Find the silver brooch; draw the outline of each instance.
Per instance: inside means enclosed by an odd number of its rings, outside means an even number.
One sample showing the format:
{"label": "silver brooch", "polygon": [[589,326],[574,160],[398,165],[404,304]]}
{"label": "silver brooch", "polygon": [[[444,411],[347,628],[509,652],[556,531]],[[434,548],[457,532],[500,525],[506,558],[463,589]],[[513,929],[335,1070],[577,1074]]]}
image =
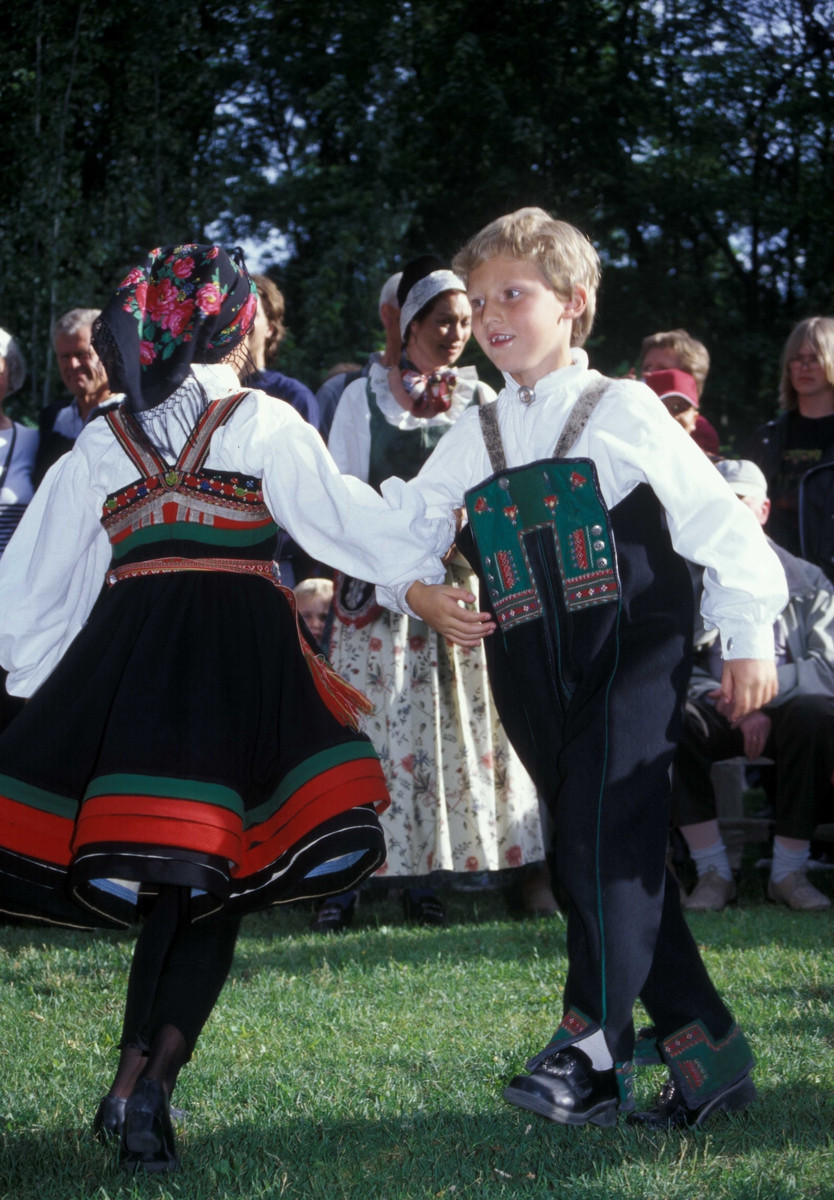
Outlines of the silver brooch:
{"label": "silver brooch", "polygon": [[536,397],[534,391],[528,387],[520,387],[517,394],[519,399],[523,404],[528,405],[535,401]]}

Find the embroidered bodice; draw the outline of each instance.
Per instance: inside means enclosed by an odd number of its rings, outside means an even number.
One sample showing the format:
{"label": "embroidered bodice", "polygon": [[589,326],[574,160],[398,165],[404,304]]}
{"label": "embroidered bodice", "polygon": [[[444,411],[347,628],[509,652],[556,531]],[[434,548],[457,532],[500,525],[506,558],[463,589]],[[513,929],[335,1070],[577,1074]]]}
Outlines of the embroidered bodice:
{"label": "embroidered bodice", "polygon": [[240,393],[213,401],[202,413],[173,465],[168,464],[155,449],[127,410],[121,407],[105,416],[122,448],[141,474],[133,483],[108,495],[103,505],[101,521],[111,543],[113,566],[175,555],[202,558],[225,557],[271,560],[274,555],[278,528],[264,502],[260,478],[224,471],[208,471],[203,468],[213,433],[230,419],[247,393]]}

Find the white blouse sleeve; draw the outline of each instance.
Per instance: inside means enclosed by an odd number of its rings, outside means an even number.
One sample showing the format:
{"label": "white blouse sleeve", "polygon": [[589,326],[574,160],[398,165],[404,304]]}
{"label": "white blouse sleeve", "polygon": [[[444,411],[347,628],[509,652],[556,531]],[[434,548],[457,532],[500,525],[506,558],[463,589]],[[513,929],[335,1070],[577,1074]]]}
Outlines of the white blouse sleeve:
{"label": "white blouse sleeve", "polygon": [[234,470],[244,469],[262,478],[265,500],[276,521],[313,557],[357,578],[390,586],[405,580],[441,583],[446,574],[440,560],[454,538],[454,523],[445,518],[428,519],[423,498],[396,477],[383,483],[381,495],[356,477],[342,476],[317,431],[303,421],[293,409],[257,391],[249,397],[229,425],[215,433],[212,443],[212,459],[217,454]]}
{"label": "white blouse sleeve", "polygon": [[364,377],[354,381],[344,391],[337,406],[328,440],[328,449],[341,473],[366,481],[369,476],[371,442],[370,411],[367,399],[368,380]]}
{"label": "white blouse sleeve", "polygon": [[100,521],[101,506],[107,491],[92,484],[90,461],[80,443],[49,470],[10,541],[0,563],[0,662],[9,674],[5,685],[9,694],[30,697],[51,672],[86,621],[101,588],[110,558],[110,543]]}
{"label": "white blouse sleeve", "polygon": [[774,659],[773,624],[789,599],[783,569],[752,512],[740,502],[716,468],[645,385],[631,382],[610,387],[589,425],[591,455],[601,472],[614,479],[624,495],[638,483],[647,481],[664,507],[674,548],[683,557],[706,567],[701,611],[706,628],[719,628],[724,660],[740,658]]}

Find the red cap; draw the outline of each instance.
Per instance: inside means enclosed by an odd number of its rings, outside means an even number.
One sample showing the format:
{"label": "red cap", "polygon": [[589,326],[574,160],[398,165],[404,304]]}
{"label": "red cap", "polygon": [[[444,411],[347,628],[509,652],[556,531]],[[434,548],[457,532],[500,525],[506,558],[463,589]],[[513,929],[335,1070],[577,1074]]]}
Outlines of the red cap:
{"label": "red cap", "polygon": [[679,369],[669,369],[647,373],[642,379],[663,401],[675,397],[682,397],[698,410],[699,400],[696,382],[692,375]]}

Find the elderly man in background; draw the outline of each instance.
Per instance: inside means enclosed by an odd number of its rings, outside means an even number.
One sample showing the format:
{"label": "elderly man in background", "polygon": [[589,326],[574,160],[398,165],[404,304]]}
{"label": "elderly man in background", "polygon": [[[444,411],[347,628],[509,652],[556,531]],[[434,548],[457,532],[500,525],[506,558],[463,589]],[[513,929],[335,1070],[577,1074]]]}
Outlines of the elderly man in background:
{"label": "elderly man in background", "polygon": [[[696,636],[696,663],[690,684],[684,731],[673,765],[673,824],[680,826],[698,871],[698,883],[683,903],[688,910],[721,910],[736,897],[736,886],[716,817],[716,799],[709,772],[712,763],[744,755],[751,761],[763,756],[775,761],[775,832],[768,898],[798,911],[817,911],[829,908],[831,901],[808,881],[806,874],[813,830],[821,820],[830,820],[834,802],[834,599],[828,579],[819,568],[790,554],[771,541],[787,576],[789,603],[773,627],[779,692],[763,709],[752,713],[733,726],[715,708],[722,663],[718,636]],[[741,502],[751,509],[761,525],[767,523],[770,507],[764,475],[754,463],[744,460],[725,460],[715,464]]]}
{"label": "elderly man in background", "polygon": [[35,485],[39,484],[50,467],[71,448],[86,423],[97,408],[111,396],[106,370],[91,344],[92,327],[100,310],[75,308],[63,315],[55,324],[52,332],[53,344],[62,380],[71,396],[44,408],[39,415],[40,442],[33,477]]}
{"label": "elderly man in background", "polygon": [[358,378],[367,377],[374,362],[388,369],[398,363],[402,346],[399,322],[400,312],[397,300],[397,290],[403,273],[399,272],[388,278],[381,290],[379,300],[379,318],[385,331],[386,341],[384,350],[372,352],[363,368],[351,372],[334,374],[323,383],[316,394],[320,415],[319,428],[323,438],[327,442],[337,406],[342,395],[348,385]]}

